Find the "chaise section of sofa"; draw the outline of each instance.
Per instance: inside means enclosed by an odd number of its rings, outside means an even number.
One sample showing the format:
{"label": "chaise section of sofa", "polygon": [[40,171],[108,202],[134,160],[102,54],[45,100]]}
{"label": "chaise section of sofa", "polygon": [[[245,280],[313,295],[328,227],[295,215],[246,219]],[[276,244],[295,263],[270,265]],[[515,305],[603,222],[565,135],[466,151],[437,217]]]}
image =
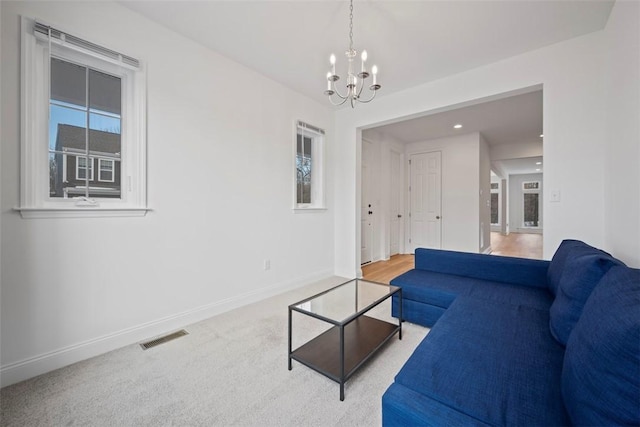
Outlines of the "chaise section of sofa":
{"label": "chaise section of sofa", "polygon": [[[640,270],[631,269],[607,253],[576,240],[567,240],[562,242],[551,262],[423,249],[416,250],[416,268],[391,282],[403,289],[403,319],[433,328],[410,357],[382,398],[383,425],[585,425],[640,424]],[[398,309],[396,300],[392,309],[397,317]]]}
{"label": "chaise section of sofa", "polygon": [[[439,318],[458,296],[470,296],[493,301],[521,304],[548,309],[553,301],[553,296],[549,291],[547,285],[547,272],[550,263],[546,261],[517,258],[418,248],[415,252],[415,268],[393,279],[390,284],[403,288],[403,318],[410,322],[430,327],[434,325]],[[397,297],[393,300],[392,315],[398,316],[398,302]]]}

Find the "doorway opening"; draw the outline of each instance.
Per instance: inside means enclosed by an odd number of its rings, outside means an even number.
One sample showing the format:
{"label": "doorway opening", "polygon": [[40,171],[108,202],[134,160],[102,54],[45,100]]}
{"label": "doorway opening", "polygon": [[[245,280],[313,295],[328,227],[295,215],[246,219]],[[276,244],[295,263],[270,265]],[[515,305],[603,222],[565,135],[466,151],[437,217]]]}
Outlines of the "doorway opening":
{"label": "doorway opening", "polygon": [[[357,155],[361,161],[360,206],[358,210],[360,229],[357,237],[361,246],[358,265],[387,261],[395,254],[412,254],[416,247],[428,247],[482,253],[505,254],[505,248],[498,243],[508,241],[512,247],[521,245],[525,251],[530,245],[524,238],[496,239],[493,235],[508,237],[510,233],[539,234],[528,240],[541,242],[529,257],[543,258],[541,253],[544,224],[542,204],[543,198],[543,87],[540,85],[426,113],[395,122],[369,126],[363,129]],[[440,181],[421,171],[426,156],[437,151],[440,156]],[[425,221],[427,210],[434,218]]]}

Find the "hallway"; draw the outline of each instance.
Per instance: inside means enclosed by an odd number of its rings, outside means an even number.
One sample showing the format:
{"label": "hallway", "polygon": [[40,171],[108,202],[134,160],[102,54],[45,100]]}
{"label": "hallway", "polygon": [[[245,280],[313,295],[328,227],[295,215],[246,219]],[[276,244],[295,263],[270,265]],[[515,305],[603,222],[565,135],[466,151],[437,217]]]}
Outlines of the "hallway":
{"label": "hallway", "polygon": [[[497,232],[491,232],[491,239],[492,255],[496,255],[516,257],[536,259],[542,259],[542,246],[543,238],[542,234],[526,233],[511,233],[505,236]],[[413,268],[414,266],[414,254],[399,254],[392,256],[388,261],[380,261],[362,266],[363,278],[371,281],[383,283],[388,283],[395,277]]]}

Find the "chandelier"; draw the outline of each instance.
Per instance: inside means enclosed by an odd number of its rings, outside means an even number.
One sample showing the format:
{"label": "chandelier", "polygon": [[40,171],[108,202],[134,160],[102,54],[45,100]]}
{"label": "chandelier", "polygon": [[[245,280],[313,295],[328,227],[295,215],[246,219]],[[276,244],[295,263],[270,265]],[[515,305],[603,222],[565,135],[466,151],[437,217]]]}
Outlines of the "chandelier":
{"label": "chandelier", "polygon": [[372,85],[368,86],[371,96],[366,100],[361,97],[363,90],[366,85],[365,81],[370,75],[366,68],[367,52],[363,50],[361,56],[361,64],[360,71],[355,70],[354,60],[357,56],[357,52],[353,47],[353,0],[350,0],[350,16],[349,35],[350,41],[349,48],[345,53],[348,61],[348,65],[346,87],[346,92],[343,96],[338,89],[336,83],[341,78],[336,73],[336,57],[332,53],[330,57],[330,70],[327,74],[327,88],[324,93],[329,99],[332,104],[338,106],[343,104],[348,101],[353,109],[357,103],[368,103],[374,99],[377,91],[381,87],[377,82],[377,67],[374,65],[371,69],[371,73],[373,77]]}

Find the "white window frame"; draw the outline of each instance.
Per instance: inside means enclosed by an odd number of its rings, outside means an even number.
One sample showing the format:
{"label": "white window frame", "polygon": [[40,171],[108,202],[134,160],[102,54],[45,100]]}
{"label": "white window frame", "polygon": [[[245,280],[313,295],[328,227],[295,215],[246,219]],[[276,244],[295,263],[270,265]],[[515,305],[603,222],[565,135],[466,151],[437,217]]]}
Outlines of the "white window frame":
{"label": "white window frame", "polygon": [[502,203],[501,184],[500,182],[491,182],[491,184],[497,184],[498,188],[495,189],[491,188],[490,190],[490,194],[498,194],[498,222],[496,223],[490,223],[490,226],[501,226],[502,222],[502,211],[501,207]]}
{"label": "white window frame", "polygon": [[[101,182],[115,182],[115,160],[107,158],[99,158],[97,159],[98,163],[98,181]],[[104,162],[110,162],[111,166],[111,179],[103,179],[102,174],[102,167],[101,162]]]}
{"label": "white window frame", "polygon": [[[319,210],[326,210],[324,188],[324,167],[325,133],[323,129],[317,127],[301,121],[297,121],[295,125],[294,142],[293,181],[294,193],[293,191],[294,212],[299,212]],[[311,203],[298,203],[297,196],[297,138],[301,133],[306,137],[311,137],[312,141],[311,157],[312,161],[311,184]]]}
{"label": "white window frame", "polygon": [[[16,208],[24,218],[132,216],[144,216],[148,210],[146,196],[146,79],[145,70],[138,64],[132,64],[129,57],[117,54],[115,59],[72,42],[59,40],[52,37],[45,40],[35,33],[35,20],[22,16],[21,25],[21,173],[20,206]],[[66,199],[49,197],[49,142],[48,138],[49,112],[50,55],[87,66],[121,78],[122,102],[121,127],[121,197],[117,199],[102,198],[88,199],[84,197]],[[109,53],[115,52],[100,48]],[[74,36],[67,36],[69,41]]]}
{"label": "white window frame", "polygon": [[[542,228],[541,212],[542,212],[541,206],[542,202],[540,181],[524,181],[522,184],[522,228],[531,229],[538,229]],[[538,226],[533,226],[525,225],[525,221],[524,217],[525,213],[525,194],[538,194]],[[537,183],[537,188],[533,189],[525,189],[525,185],[530,183]]]}
{"label": "white window frame", "polygon": [[[90,170],[90,175],[88,180],[93,182],[94,178],[94,168],[95,158],[93,157],[89,157],[89,163],[88,163],[86,168],[84,169]],[[80,159],[82,158],[86,160],[87,156],[81,155],[76,155],[76,180],[84,180],[87,178],[81,178],[80,175]]]}

